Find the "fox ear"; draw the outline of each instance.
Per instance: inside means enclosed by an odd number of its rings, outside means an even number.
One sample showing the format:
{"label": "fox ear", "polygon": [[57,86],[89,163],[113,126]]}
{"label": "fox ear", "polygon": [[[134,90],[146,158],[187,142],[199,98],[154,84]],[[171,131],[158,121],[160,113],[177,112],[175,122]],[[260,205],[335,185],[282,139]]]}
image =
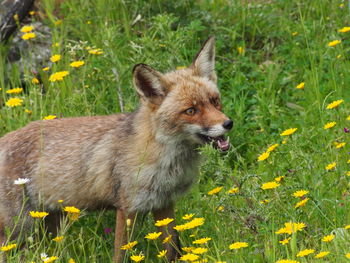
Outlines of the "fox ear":
{"label": "fox ear", "polygon": [[212,36],[208,38],[204,44],[201,49],[195,57],[193,62],[191,66],[195,71],[195,75],[196,74],[202,77],[206,77],[211,80],[215,82],[217,81],[215,70],[215,38]]}
{"label": "fox ear", "polygon": [[134,85],[138,94],[140,95],[142,99],[146,100],[154,104],[160,104],[166,94],[165,90],[162,86],[162,74],[149,66],[144,64],[136,64],[133,69],[133,79]]}

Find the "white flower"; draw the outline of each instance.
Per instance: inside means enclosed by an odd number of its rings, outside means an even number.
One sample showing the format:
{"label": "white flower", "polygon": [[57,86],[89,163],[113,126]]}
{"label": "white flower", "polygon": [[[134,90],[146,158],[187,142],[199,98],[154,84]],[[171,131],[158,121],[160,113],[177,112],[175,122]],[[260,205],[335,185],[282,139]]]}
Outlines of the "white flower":
{"label": "white flower", "polygon": [[13,182],[15,183],[13,184],[18,185],[23,185],[29,182],[31,180],[27,178],[19,178]]}
{"label": "white flower", "polygon": [[49,256],[45,253],[41,253],[40,256],[43,261],[45,261],[48,257]]}

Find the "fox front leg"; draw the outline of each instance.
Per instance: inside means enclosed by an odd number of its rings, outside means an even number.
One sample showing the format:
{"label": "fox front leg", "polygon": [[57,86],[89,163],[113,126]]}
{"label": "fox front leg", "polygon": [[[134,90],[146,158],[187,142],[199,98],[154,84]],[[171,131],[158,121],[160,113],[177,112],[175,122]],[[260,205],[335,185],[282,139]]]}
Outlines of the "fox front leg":
{"label": "fox front leg", "polygon": [[[170,240],[164,244],[164,246],[167,252],[166,257],[167,255],[167,260],[170,262],[174,262],[180,255],[181,246],[177,231],[174,229],[175,223],[175,221],[173,221],[166,226],[162,226],[158,227],[160,232],[162,232],[161,236],[163,240],[166,238],[171,236]],[[161,220],[166,218],[170,218],[174,219],[175,217],[174,209],[173,205],[171,205],[165,208],[153,211],[154,217],[156,221]]]}

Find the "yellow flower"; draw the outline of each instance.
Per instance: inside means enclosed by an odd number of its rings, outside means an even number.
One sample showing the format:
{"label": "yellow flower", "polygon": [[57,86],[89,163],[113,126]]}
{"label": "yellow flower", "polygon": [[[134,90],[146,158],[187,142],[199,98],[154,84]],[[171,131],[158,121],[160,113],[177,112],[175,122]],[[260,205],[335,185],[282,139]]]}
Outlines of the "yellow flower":
{"label": "yellow flower", "polygon": [[73,221],[77,220],[79,216],[81,211],[77,208],[73,206],[66,206],[65,208],[64,206],[64,211],[68,213],[68,217]]}
{"label": "yellow flower", "polygon": [[350,259],[350,253],[346,253],[348,254],[345,254],[345,257],[349,259]]}
{"label": "yellow flower", "polygon": [[298,128],[291,128],[289,129],[288,129],[284,131],[279,135],[281,136],[287,136],[291,135],[296,132]]}
{"label": "yellow flower", "polygon": [[166,250],[163,250],[159,252],[157,256],[159,258],[161,258],[165,256],[167,252]]}
{"label": "yellow flower", "polygon": [[194,248],[195,250],[195,247],[182,247],[182,250],[188,253],[192,252]]}
{"label": "yellow flower", "polygon": [[340,143],[336,142],[335,143],[335,147],[338,149],[343,147],[347,144],[344,142]]}
{"label": "yellow flower", "polygon": [[325,242],[330,242],[334,239],[335,235],[331,234],[329,235],[327,235],[322,238],[322,241]]}
{"label": "yellow flower", "polygon": [[294,36],[298,35],[298,32],[292,32],[292,36]]}
{"label": "yellow flower", "polygon": [[328,251],[323,251],[319,252],[316,256],[315,254],[315,258],[322,258],[326,256],[331,252]]}
{"label": "yellow flower", "polygon": [[347,171],[346,174],[348,176],[350,176],[350,171]]}
{"label": "yellow flower", "polygon": [[265,190],[272,189],[276,188],[280,186],[281,185],[276,182],[274,180],[273,182],[269,182],[265,183],[261,186],[261,189]]}
{"label": "yellow flower", "polygon": [[32,111],[27,109],[25,109],[25,113],[30,114],[32,114]]}
{"label": "yellow flower", "polygon": [[291,238],[290,237],[283,240],[279,241],[280,244],[284,245],[288,244]]}
{"label": "yellow flower", "polygon": [[271,200],[265,199],[261,201],[260,200],[260,204],[268,204],[270,201]]}
{"label": "yellow flower", "polygon": [[35,77],[34,78],[33,77],[31,81],[32,83],[33,84],[38,84],[41,82]]}
{"label": "yellow flower", "polygon": [[349,115],[346,120],[349,120],[350,122],[350,115]]}
{"label": "yellow flower", "polygon": [[284,224],[286,226],[282,228],[275,232],[277,234],[291,234],[301,230],[307,226],[303,223],[296,223],[288,222]]}
{"label": "yellow flower", "polygon": [[222,190],[223,187],[217,187],[208,192],[208,195],[214,195],[218,193]]}
{"label": "yellow flower", "polygon": [[46,258],[42,261],[45,263],[50,263],[55,261],[59,258],[55,256],[51,256],[53,257]]}
{"label": "yellow flower", "polygon": [[43,120],[50,120],[55,119],[58,117],[55,115],[49,115],[45,117],[44,116]]}
{"label": "yellow flower", "polygon": [[297,257],[302,257],[306,256],[315,252],[315,250],[313,249],[305,249],[301,251],[297,254]]}
{"label": "yellow flower", "polygon": [[21,106],[23,102],[23,100],[18,98],[11,98],[5,103],[8,107],[12,107]]}
{"label": "yellow flower", "polygon": [[335,168],[336,166],[336,162],[333,162],[329,164],[324,168],[327,170],[331,170]]}
{"label": "yellow flower", "polygon": [[26,34],[22,35],[22,39],[25,40],[27,40],[32,39],[36,37],[36,34],[34,33],[24,33]]}
{"label": "yellow flower", "polygon": [[333,47],[341,43],[341,40],[335,40],[328,43],[328,45],[329,47]]}
{"label": "yellow flower", "polygon": [[277,182],[281,182],[285,177],[286,176],[280,176],[273,179]]}
{"label": "yellow flower", "polygon": [[61,45],[57,42],[56,42],[52,44],[52,47],[59,47]]}
{"label": "yellow flower", "polygon": [[31,11],[28,13],[32,16],[35,15],[35,11]]}
{"label": "yellow flower", "polygon": [[46,212],[30,211],[29,213],[31,217],[36,218],[44,218],[48,215],[50,214]]}
{"label": "yellow flower", "polygon": [[343,56],[340,54],[335,57],[338,59],[339,59]]}
{"label": "yellow flower", "polygon": [[302,197],[309,193],[309,191],[305,190],[299,190],[295,192],[294,191],[293,196],[299,198],[297,197]]}
{"label": "yellow flower", "polygon": [[205,244],[212,239],[207,237],[205,238],[203,238],[195,240],[191,243],[195,244]]}
{"label": "yellow flower", "polygon": [[70,73],[67,71],[59,71],[61,72],[57,72],[50,75],[49,80],[51,82],[62,81],[64,77],[68,75]]}
{"label": "yellow flower", "polygon": [[14,89],[7,90],[6,93],[9,94],[17,94],[22,92],[23,90],[23,88],[12,88]]}
{"label": "yellow flower", "polygon": [[248,243],[246,242],[236,242],[232,244],[228,247],[232,250],[236,250],[242,248],[248,247]]}
{"label": "yellow flower", "polygon": [[121,245],[121,250],[132,250],[134,246],[138,244],[138,241],[132,241],[134,242],[130,242],[122,246]]}
{"label": "yellow flower", "polygon": [[336,124],[336,122],[328,122],[328,123],[324,125],[324,129],[329,129],[335,126]]}
{"label": "yellow flower", "polygon": [[274,144],[268,148],[266,152],[271,152],[276,149],[279,145],[280,144]]}
{"label": "yellow flower", "polygon": [[62,20],[58,19],[60,20],[56,20],[54,23],[56,27],[57,26],[61,24],[62,22]]}
{"label": "yellow flower", "polygon": [[350,225],[347,225],[343,228],[347,230],[348,229],[350,229]]}
{"label": "yellow flower", "polygon": [[30,32],[35,28],[32,26],[23,26],[20,30],[21,32],[26,33]]}
{"label": "yellow flower", "polygon": [[53,241],[58,242],[62,241],[64,238],[64,236],[58,236],[54,238]]}
{"label": "yellow flower", "polygon": [[209,250],[207,248],[199,247],[194,249],[193,249],[192,253],[195,254],[202,254],[207,252]]}
{"label": "yellow flower", "polygon": [[302,82],[296,86],[296,89],[304,89],[305,85],[305,82]]}
{"label": "yellow flower", "polygon": [[224,210],[224,206],[219,206],[217,210],[219,211],[223,211]]}
{"label": "yellow flower", "polygon": [[50,60],[52,60],[50,61],[54,63],[59,61],[60,59],[61,61],[61,55],[57,54],[56,54],[52,56],[51,56]]}
{"label": "yellow flower", "polygon": [[78,68],[84,65],[86,63],[83,61],[74,61],[70,63],[70,66],[76,68]]}
{"label": "yellow flower", "polygon": [[262,153],[262,154],[258,156],[258,161],[262,161],[267,159],[270,155],[270,152],[266,152]]}
{"label": "yellow flower", "polygon": [[170,235],[165,238],[164,239],[162,242],[164,244],[169,243],[171,241],[172,237],[172,235]]}
{"label": "yellow flower", "polygon": [[239,192],[239,188],[237,187],[233,187],[235,188],[231,188],[228,192],[230,194],[235,194]]}
{"label": "yellow flower", "polygon": [[70,258],[68,262],[69,263],[76,263],[74,259],[72,258]]}
{"label": "yellow flower", "polygon": [[237,50],[240,55],[244,53],[244,48],[240,46],[236,48],[238,49]]}
{"label": "yellow flower", "polygon": [[287,139],[284,139],[282,142],[282,144],[286,144],[287,143]]}
{"label": "yellow flower", "polygon": [[341,99],[339,100],[334,101],[327,105],[326,109],[332,109],[337,107],[342,103],[345,101],[342,99]]}
{"label": "yellow flower", "polygon": [[49,71],[50,68],[49,67],[45,67],[41,70],[45,71]]}
{"label": "yellow flower", "polygon": [[194,214],[187,214],[182,217],[184,220],[189,220],[193,218]]}
{"label": "yellow flower", "polygon": [[155,240],[163,233],[161,232],[156,232],[152,233],[148,233],[145,237],[147,239],[151,240]]}
{"label": "yellow flower", "polygon": [[194,219],[184,224],[175,226],[174,229],[180,231],[182,231],[195,228],[204,224],[204,218],[194,218]]}
{"label": "yellow flower", "polygon": [[300,207],[305,206],[309,199],[310,198],[306,198],[302,200],[295,205],[295,208],[299,208]]}
{"label": "yellow flower", "polygon": [[88,52],[91,54],[96,55],[100,55],[104,53],[101,49],[97,48],[99,49],[90,49]]}
{"label": "yellow flower", "polygon": [[180,257],[180,260],[183,261],[194,261],[198,259],[199,257],[200,256],[191,253],[187,253],[189,254],[186,254]]}
{"label": "yellow flower", "polygon": [[13,249],[17,247],[17,244],[9,244],[11,245],[4,246],[3,245],[0,249],[0,251],[6,252]]}
{"label": "yellow flower", "polygon": [[144,260],[145,257],[144,256],[140,254],[141,255],[134,255],[130,257],[131,260],[135,262],[139,262],[143,260]]}
{"label": "yellow flower", "polygon": [[276,263],[299,263],[299,261],[286,259],[284,259],[276,261]]}
{"label": "yellow flower", "polygon": [[15,21],[19,21],[19,17],[18,14],[14,14],[16,15],[13,15],[13,17]]}
{"label": "yellow flower", "polygon": [[344,27],[340,29],[339,28],[338,32],[345,33],[349,31],[350,31],[350,27]]}
{"label": "yellow flower", "polygon": [[157,220],[155,224],[155,226],[159,227],[168,225],[170,223],[174,221],[174,219],[170,218],[166,218],[162,220]]}

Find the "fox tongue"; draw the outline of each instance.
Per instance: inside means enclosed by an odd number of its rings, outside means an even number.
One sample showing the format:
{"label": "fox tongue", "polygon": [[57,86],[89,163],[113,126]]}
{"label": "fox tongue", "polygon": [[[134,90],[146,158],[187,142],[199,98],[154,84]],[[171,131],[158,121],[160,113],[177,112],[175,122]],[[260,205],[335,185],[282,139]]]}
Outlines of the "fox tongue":
{"label": "fox tongue", "polygon": [[229,141],[224,139],[223,137],[221,137],[217,138],[217,141],[216,141],[219,148],[219,149],[223,151],[227,151],[229,149],[230,145]]}

